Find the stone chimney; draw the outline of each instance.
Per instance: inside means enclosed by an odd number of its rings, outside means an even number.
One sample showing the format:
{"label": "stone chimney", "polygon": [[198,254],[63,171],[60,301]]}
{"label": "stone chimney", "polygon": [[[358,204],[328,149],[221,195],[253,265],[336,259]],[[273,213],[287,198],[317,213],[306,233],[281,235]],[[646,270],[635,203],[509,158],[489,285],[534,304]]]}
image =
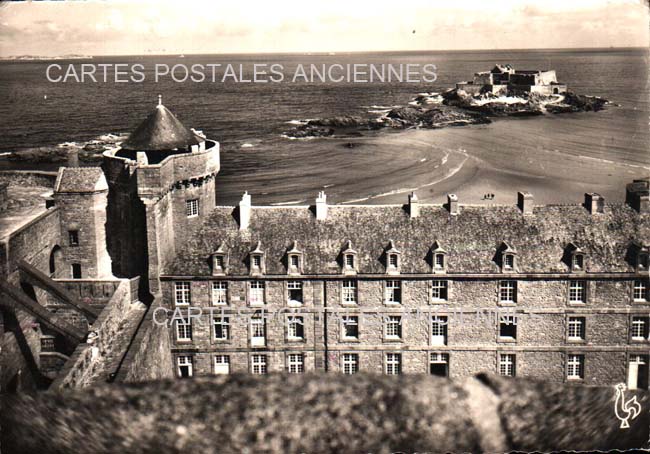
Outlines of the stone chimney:
{"label": "stone chimney", "polygon": [[327,197],[324,191],[320,191],[316,200],[316,220],[326,220],[328,212]]}
{"label": "stone chimney", "polygon": [[251,213],[251,197],[246,191],[242,197],[241,201],[239,203],[239,225],[240,230],[244,230],[248,229],[250,223]]}
{"label": "stone chimney", "polygon": [[67,157],[67,167],[72,167],[70,168],[79,167],[79,156],[78,149],[73,149],[68,150]]}
{"label": "stone chimney", "polygon": [[600,195],[596,193],[585,193],[585,207],[589,212],[590,214],[603,213],[604,211],[604,198]]}
{"label": "stone chimney", "polygon": [[640,179],[634,181],[626,186],[626,203],[641,214],[645,214],[650,213],[650,179]]}
{"label": "stone chimney", "polygon": [[459,209],[458,196],[455,194],[449,194],[447,195],[448,201],[448,209],[450,214],[453,215],[458,215],[459,213]]}
{"label": "stone chimney", "polygon": [[527,192],[518,192],[518,201],[517,205],[518,207],[524,215],[533,215],[533,201],[534,199],[532,194]]}
{"label": "stone chimney", "polygon": [[408,197],[409,210],[410,218],[415,218],[419,217],[420,210],[419,201],[417,196],[415,192],[412,192]]}

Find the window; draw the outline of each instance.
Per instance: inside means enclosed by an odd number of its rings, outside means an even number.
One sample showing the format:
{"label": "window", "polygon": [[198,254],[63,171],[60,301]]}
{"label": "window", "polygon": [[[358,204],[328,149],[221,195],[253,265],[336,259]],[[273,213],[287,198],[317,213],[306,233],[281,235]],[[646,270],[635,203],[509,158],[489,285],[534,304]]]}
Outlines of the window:
{"label": "window", "polygon": [[389,257],[389,268],[398,268],[398,255],[396,254],[389,254],[388,259]]}
{"label": "window", "polygon": [[262,317],[259,316],[251,318],[251,347],[261,347],[265,346],[266,328],[265,321]]}
{"label": "window", "polygon": [[445,254],[441,253],[436,253],[434,256],[434,269],[437,271],[441,271],[445,269]]}
{"label": "window", "polygon": [[212,284],[212,301],[213,305],[227,305],[227,297],[228,283],[221,281],[213,281]]}
{"label": "window", "polygon": [[72,278],[75,279],[81,279],[82,277],[82,273],[81,264],[76,263],[71,265],[72,271]]}
{"label": "window", "polygon": [[74,247],[75,246],[79,246],[79,231],[77,230],[71,230],[67,232],[69,233],[69,245]]}
{"label": "window", "polygon": [[359,338],[359,316],[344,316],[342,319],[342,338],[347,340],[351,339],[355,339],[355,340]]}
{"label": "window", "polygon": [[517,281],[500,281],[500,291],[499,289],[500,296],[500,302],[505,303],[516,303],[517,299]]}
{"label": "window", "polygon": [[499,318],[499,335],[500,339],[505,340],[516,340],[517,336],[517,317],[510,315],[501,315]]}
{"label": "window", "polygon": [[448,354],[442,353],[431,353],[430,356],[429,369],[430,367],[430,374],[435,376],[448,377],[449,358]]}
{"label": "window", "polygon": [[386,288],[385,302],[389,304],[401,304],[401,281],[391,280],[386,282]]}
{"label": "window", "polygon": [[213,256],[213,274],[224,274],[226,270],[226,256],[222,253],[215,253]]}
{"label": "window", "polygon": [[177,356],[177,376],[180,378],[189,378],[193,376],[193,356]]}
{"label": "window", "polygon": [[298,281],[290,281],[287,283],[288,295],[288,305],[303,305],[303,293],[302,282]]}
{"label": "window", "polygon": [[568,322],[568,340],[585,340],[585,333],[586,319],[583,317],[569,317]]}
{"label": "window", "polygon": [[267,355],[255,354],[251,356],[251,370],[252,374],[256,375],[260,375],[267,374]]}
{"label": "window", "polygon": [[342,304],[357,304],[357,285],[356,281],[352,280],[345,280],[342,284]]}
{"label": "window", "polygon": [[358,373],[359,367],[359,359],[358,354],[348,353],[344,353],[343,356],[343,368],[342,366],[343,373],[349,375]]}
{"label": "window", "polygon": [[287,322],[288,324],[287,329],[288,327],[288,340],[300,340],[304,339],[304,317],[300,316],[288,316]]}
{"label": "window", "polygon": [[448,339],[448,316],[433,316],[431,319],[431,345],[440,346],[447,345]]}
{"label": "window", "polygon": [[192,340],[192,327],[190,318],[187,320],[181,319],[176,320],[176,333],[177,341],[187,342]]}
{"label": "window", "polygon": [[402,338],[402,316],[394,316],[390,315],[386,319],[385,325],[386,339],[397,340]]}
{"label": "window", "polygon": [[644,302],[648,301],[648,285],[647,281],[641,280],[635,280],[633,290],[633,297],[634,301],[639,302]]}
{"label": "window", "polygon": [[586,299],[586,281],[578,280],[574,281],[571,281],[569,285],[569,303],[585,303]]}
{"label": "window", "polygon": [[256,255],[252,257],[252,264],[253,268],[261,268],[261,256],[257,255]]}
{"label": "window", "polygon": [[510,254],[504,254],[503,266],[505,270],[513,270],[514,268],[514,261],[515,263],[514,255]]}
{"label": "window", "polygon": [[580,271],[584,270],[584,255],[582,254],[574,254],[572,258],[572,269],[575,271]]}
{"label": "window", "polygon": [[191,303],[190,286],[190,282],[175,282],[175,305],[188,305]]}
{"label": "window", "polygon": [[216,355],[214,363],[214,373],[217,375],[225,375],[230,373],[230,357],[227,355]]}
{"label": "window", "polygon": [[299,269],[299,256],[297,255],[293,255],[291,256],[290,257],[290,265],[292,268]]}
{"label": "window", "polygon": [[447,301],[448,297],[448,282],[444,280],[434,280],[432,282],[431,293],[433,302],[443,301]]}
{"label": "window", "polygon": [[304,373],[304,356],[301,354],[289,354],[287,359],[288,365],[287,369],[289,373],[298,374]]}
{"label": "window", "polygon": [[570,354],[567,357],[567,378],[570,380],[577,380],[584,379],[584,355]]}
{"label": "window", "polygon": [[642,341],[649,340],[649,335],[650,317],[635,316],[632,318],[631,329],[631,334],[632,340],[638,341]]}
{"label": "window", "polygon": [[199,212],[199,200],[197,199],[193,199],[191,200],[187,200],[186,203],[186,216],[189,217],[193,217],[198,216]]}
{"label": "window", "polygon": [[516,372],[515,367],[515,354],[500,354],[499,365],[499,374],[503,376],[514,377]]}
{"label": "window", "polygon": [[637,257],[637,268],[639,271],[643,271],[648,269],[649,255],[645,252],[640,252]]}
{"label": "window", "polygon": [[261,248],[261,242],[257,242],[255,249],[250,252],[249,255],[250,274],[263,274],[265,270],[264,269],[264,253]]}
{"label": "window", "polygon": [[395,353],[386,353],[386,375],[397,375],[401,374],[401,354]]}
{"label": "window", "polygon": [[214,340],[230,340],[230,330],[229,317],[216,317],[213,319],[214,333]]}
{"label": "window", "polygon": [[260,306],[264,305],[265,301],[265,283],[262,281],[250,281],[249,298],[249,302],[251,306]]}
{"label": "window", "polygon": [[353,254],[346,254],[345,257],[345,268],[349,270],[354,270],[355,268],[355,258]]}

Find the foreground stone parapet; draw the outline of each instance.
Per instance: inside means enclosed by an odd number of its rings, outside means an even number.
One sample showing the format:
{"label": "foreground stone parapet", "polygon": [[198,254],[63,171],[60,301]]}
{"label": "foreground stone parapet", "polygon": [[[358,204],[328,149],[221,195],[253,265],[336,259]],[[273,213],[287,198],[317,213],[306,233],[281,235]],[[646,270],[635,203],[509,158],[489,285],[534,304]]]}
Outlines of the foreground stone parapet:
{"label": "foreground stone parapet", "polygon": [[355,376],[331,375],[276,375],[262,376],[240,375],[154,382],[121,386],[101,386],[82,391],[43,394],[36,396],[7,396],[0,417],[2,447],[9,452],[268,452],[483,452],[628,449],[648,446],[650,394],[646,391],[627,391],[626,398],[636,397],[643,411],[630,423],[630,428],[622,429],[614,411],[616,391],[613,387],[577,387],[483,376],[459,382],[428,376],[408,376],[392,377],[359,374]]}

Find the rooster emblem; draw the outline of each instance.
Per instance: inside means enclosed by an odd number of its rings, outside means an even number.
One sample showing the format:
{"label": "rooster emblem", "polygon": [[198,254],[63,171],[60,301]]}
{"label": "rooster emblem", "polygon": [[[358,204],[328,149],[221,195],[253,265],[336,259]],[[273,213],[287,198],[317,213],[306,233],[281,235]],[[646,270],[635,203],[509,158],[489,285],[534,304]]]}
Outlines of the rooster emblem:
{"label": "rooster emblem", "polygon": [[636,396],[625,402],[625,395],[626,385],[620,382],[616,387],[615,412],[616,417],[621,421],[620,429],[625,429],[630,427],[629,422],[630,420],[634,420],[641,412],[641,406],[638,402]]}

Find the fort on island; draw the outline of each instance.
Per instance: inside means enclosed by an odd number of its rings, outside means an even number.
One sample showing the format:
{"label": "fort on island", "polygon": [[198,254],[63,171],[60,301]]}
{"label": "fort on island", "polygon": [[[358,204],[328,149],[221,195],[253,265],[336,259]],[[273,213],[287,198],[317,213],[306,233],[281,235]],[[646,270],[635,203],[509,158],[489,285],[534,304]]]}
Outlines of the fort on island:
{"label": "fort on island", "polygon": [[[624,381],[631,388],[648,388],[650,305],[649,293],[650,181],[636,180],[627,185],[625,203],[607,203],[598,193],[588,193],[573,205],[537,205],[531,193],[521,191],[516,205],[465,205],[462,194],[448,194],[446,205],[423,204],[413,192],[402,205],[360,206],[330,204],[322,191],[310,206],[278,207],[254,205],[254,194],[244,194],[237,207],[219,205],[220,143],[184,125],[160,102],[120,148],[104,152],[102,167],[61,167],[54,182],[37,173],[21,173],[4,191],[47,183],[52,191],[43,204],[16,221],[16,206],[4,207],[0,229],[1,356],[0,379],[2,390],[79,388],[95,384],[242,372],[257,373],[318,371],[331,373],[424,374],[463,377],[484,371],[508,376],[531,377],[558,383],[610,385]],[[508,86],[546,94],[565,91],[552,72],[530,72],[499,66],[464,86],[496,91]]]}
{"label": "fort on island", "polygon": [[567,93],[567,85],[558,82],[555,70],[541,71],[543,70],[516,70],[509,64],[504,65],[498,64],[492,70],[483,72],[476,73],[472,81],[467,81],[456,83],[456,90],[462,90],[472,95],[489,93],[496,95],[516,94],[525,93],[534,93],[547,96],[550,95]]}

